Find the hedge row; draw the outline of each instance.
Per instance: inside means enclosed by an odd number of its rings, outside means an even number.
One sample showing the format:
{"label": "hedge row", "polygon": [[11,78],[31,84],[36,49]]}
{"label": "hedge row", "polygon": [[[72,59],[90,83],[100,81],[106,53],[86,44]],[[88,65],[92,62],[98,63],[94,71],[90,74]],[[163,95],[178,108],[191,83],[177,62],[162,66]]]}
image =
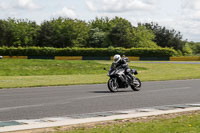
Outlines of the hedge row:
{"label": "hedge row", "polygon": [[118,54],[122,55],[131,56],[150,57],[168,57],[176,55],[177,53],[176,51],[170,48],[159,48],[155,49],[143,48],[133,48],[129,49],[119,48],[62,48],[42,47],[26,47],[22,48],[22,47],[17,48],[13,47],[0,47],[0,55],[3,56],[113,56],[114,54]]}

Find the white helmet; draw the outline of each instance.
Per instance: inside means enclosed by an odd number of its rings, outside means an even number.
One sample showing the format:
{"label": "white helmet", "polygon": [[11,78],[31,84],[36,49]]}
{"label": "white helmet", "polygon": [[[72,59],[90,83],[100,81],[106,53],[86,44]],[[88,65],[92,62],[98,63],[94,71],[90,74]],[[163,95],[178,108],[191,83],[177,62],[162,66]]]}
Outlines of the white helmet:
{"label": "white helmet", "polygon": [[117,63],[120,61],[121,57],[120,55],[116,54],[114,57],[114,62]]}

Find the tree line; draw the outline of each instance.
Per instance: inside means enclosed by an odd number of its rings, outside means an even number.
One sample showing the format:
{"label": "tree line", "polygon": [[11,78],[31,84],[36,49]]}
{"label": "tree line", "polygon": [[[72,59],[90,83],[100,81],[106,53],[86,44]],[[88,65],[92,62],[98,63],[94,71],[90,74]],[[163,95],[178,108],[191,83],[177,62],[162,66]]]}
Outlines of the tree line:
{"label": "tree line", "polygon": [[157,23],[145,23],[143,24],[139,23],[138,26],[133,26],[129,21],[125,19],[120,17],[116,17],[112,19],[106,18],[96,18],[88,22],[76,19],[64,18],[60,18],[44,21],[40,25],[33,21],[21,19],[12,19],[0,20],[0,47],[4,46],[11,47],[26,47],[30,46],[47,47],[63,48],[68,47],[88,47],[99,48],[116,47],[133,48],[131,47],[140,48],[150,48],[169,47],[183,52],[185,48],[187,43],[182,38],[181,33],[176,31],[173,29],[167,29],[166,27],[158,25]]}

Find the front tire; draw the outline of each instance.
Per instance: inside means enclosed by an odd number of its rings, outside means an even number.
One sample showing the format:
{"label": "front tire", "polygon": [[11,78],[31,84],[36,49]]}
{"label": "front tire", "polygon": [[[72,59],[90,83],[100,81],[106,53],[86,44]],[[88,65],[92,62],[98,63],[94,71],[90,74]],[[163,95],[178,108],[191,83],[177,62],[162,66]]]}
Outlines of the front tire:
{"label": "front tire", "polygon": [[141,81],[137,78],[136,77],[133,81],[133,85],[131,85],[132,90],[135,91],[139,91],[141,88]]}
{"label": "front tire", "polygon": [[109,79],[107,84],[108,88],[111,92],[117,92],[118,90],[118,86],[117,79],[116,78],[113,78]]}

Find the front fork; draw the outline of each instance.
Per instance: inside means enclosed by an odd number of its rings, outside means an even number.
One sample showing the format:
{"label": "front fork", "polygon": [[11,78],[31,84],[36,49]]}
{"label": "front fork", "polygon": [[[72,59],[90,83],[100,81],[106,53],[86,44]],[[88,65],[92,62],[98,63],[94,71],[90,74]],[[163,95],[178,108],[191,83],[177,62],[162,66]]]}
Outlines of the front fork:
{"label": "front fork", "polygon": [[112,78],[114,85],[114,86],[118,88],[117,78]]}
{"label": "front fork", "polygon": [[112,79],[115,85],[117,82],[117,78],[114,78]]}
{"label": "front fork", "polygon": [[[138,81],[136,80],[137,79],[135,76],[135,75],[131,75],[131,77],[130,77],[130,75],[128,75],[128,78],[129,78],[129,83],[130,85],[138,85]],[[130,79],[131,78],[131,79]]]}
{"label": "front fork", "polygon": [[133,82],[135,78],[135,76],[131,75],[133,74],[127,73],[127,77],[129,81],[129,82]]}

